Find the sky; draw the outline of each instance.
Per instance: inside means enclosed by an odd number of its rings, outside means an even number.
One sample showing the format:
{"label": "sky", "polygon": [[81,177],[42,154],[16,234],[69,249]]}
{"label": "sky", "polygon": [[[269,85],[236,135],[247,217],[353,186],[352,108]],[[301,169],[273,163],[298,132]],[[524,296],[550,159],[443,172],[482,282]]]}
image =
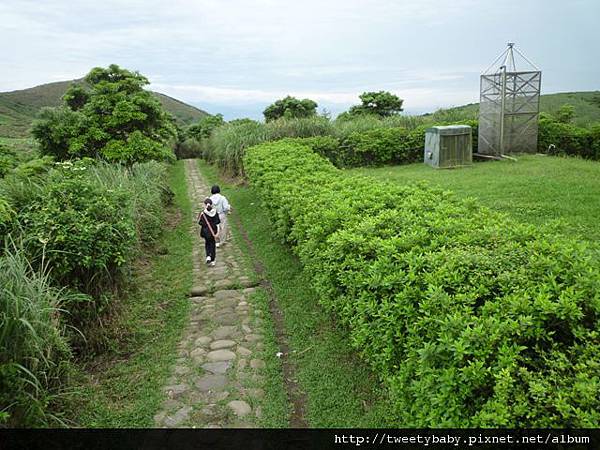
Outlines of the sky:
{"label": "sky", "polygon": [[44,1],[0,0],[0,92],[26,88],[41,84],[83,77],[93,67],[114,64],[140,72],[151,80],[151,88],[213,113],[222,113],[227,120],[244,117],[261,118],[264,107],[287,95],[316,100],[320,108],[335,115],[358,103],[361,92],[387,90],[404,99],[405,112],[414,114],[479,101],[479,76],[511,42],[542,70],[542,93],[600,90],[600,61],[599,0],[454,0],[450,1],[412,0],[165,0]]}

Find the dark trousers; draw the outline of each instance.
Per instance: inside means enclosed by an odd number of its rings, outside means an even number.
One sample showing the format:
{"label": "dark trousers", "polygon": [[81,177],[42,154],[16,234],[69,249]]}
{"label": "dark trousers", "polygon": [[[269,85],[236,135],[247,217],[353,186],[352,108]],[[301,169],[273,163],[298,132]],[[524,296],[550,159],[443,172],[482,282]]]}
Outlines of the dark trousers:
{"label": "dark trousers", "polygon": [[216,242],[214,237],[212,236],[211,236],[203,239],[205,239],[205,244],[206,256],[211,258],[211,262],[216,260]]}

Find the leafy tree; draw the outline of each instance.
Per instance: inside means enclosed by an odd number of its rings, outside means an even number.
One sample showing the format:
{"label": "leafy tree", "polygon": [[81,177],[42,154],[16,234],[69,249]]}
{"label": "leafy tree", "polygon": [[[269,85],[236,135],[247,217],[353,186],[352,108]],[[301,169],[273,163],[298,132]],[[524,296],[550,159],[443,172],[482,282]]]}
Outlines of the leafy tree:
{"label": "leafy tree", "polygon": [[187,131],[188,136],[192,137],[199,141],[204,138],[209,138],[212,132],[217,128],[225,124],[222,114],[216,114],[203,117],[195,124],[189,127]]}
{"label": "leafy tree", "polygon": [[391,116],[397,114],[403,110],[402,108],[403,100],[391,93],[386,91],[380,91],[376,92],[365,92],[359,96],[363,104],[351,107],[349,113],[352,115],[371,114],[383,117]]}
{"label": "leafy tree", "polygon": [[556,120],[561,123],[565,123],[566,124],[571,123],[575,115],[575,109],[573,105],[565,104],[560,107],[556,113]]}
{"label": "leafy tree", "polygon": [[263,113],[267,122],[278,119],[283,117],[288,118],[297,118],[308,117],[316,115],[317,103],[309,99],[300,100],[290,96],[285,97],[285,98],[278,100],[274,103],[266,108]]}
{"label": "leafy tree", "polygon": [[87,157],[97,158],[129,164],[151,160],[173,159],[173,153],[167,143],[176,133],[174,119],[163,110],[160,104],[144,86],[149,84],[148,79],[137,72],[132,72],[112,64],[107,69],[98,67],[91,70],[85,78],[85,85],[72,85],[63,96],[63,106],[56,108],[45,108],[33,126],[33,135],[38,140],[42,154],[53,156],[59,160]]}

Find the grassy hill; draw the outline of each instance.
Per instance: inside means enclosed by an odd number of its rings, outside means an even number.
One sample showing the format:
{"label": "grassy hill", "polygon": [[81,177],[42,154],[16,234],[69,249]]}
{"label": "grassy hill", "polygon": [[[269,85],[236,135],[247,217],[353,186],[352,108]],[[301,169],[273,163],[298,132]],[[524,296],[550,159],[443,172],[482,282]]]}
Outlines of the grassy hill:
{"label": "grassy hill", "polygon": [[[551,114],[555,114],[562,105],[567,104],[574,106],[575,112],[574,124],[582,127],[586,127],[593,123],[600,123],[600,91],[590,91],[586,92],[576,92],[549,94],[541,95],[540,100],[540,111]],[[449,111],[458,113],[467,117],[476,118],[479,110],[479,103],[474,103],[449,109]]]}
{"label": "grassy hill", "polygon": [[[73,83],[81,83],[81,80],[72,80],[45,84],[27,89],[0,93],[0,137],[9,138],[27,138],[30,126],[39,110],[43,107],[54,107],[60,105],[62,97],[69,86]],[[207,115],[206,112],[180,101],[163,94],[152,92],[167,111],[174,115],[181,124],[190,124]]]}

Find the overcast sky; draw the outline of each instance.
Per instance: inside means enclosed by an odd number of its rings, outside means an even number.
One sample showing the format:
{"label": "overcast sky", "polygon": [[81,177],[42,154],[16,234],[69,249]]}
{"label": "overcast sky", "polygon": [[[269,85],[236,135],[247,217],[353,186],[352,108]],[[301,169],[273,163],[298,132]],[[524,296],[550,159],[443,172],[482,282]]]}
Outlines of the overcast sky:
{"label": "overcast sky", "polygon": [[359,93],[370,90],[389,90],[404,99],[406,112],[418,113],[478,101],[479,76],[511,40],[542,70],[542,93],[600,89],[600,0],[445,0],[176,0],[32,1],[0,0],[0,91],[20,89],[48,82],[82,77],[93,67],[115,63],[148,76],[152,88],[214,113],[222,112],[227,119],[246,116],[259,118],[265,106],[288,94],[311,99],[335,114],[358,102]]}

